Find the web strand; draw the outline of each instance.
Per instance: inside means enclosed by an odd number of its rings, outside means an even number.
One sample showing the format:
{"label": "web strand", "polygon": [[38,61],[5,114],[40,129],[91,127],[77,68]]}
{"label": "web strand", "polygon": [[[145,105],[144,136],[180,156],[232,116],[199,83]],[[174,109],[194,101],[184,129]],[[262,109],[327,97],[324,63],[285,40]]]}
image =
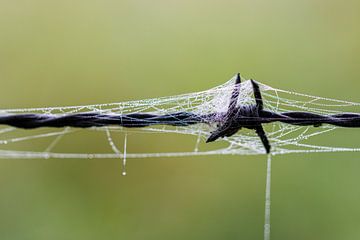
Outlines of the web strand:
{"label": "web strand", "polygon": [[271,154],[268,154],[267,161],[266,179],[265,198],[265,212],[264,231],[264,240],[270,240],[271,226],[271,218],[270,220],[271,214],[271,169],[272,159]]}

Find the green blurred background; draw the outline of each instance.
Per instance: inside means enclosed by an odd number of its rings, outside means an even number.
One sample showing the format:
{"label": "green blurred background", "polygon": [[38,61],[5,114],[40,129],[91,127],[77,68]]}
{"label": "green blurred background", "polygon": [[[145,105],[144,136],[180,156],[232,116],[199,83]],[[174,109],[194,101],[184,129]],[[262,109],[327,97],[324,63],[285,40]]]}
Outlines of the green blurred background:
{"label": "green blurred background", "polygon": [[[255,1],[215,0],[93,1],[0,0],[0,54],[1,108],[16,108],[94,104],[146,98],[204,90],[225,82],[239,70],[245,78],[252,78],[274,87],[328,97],[359,101],[360,27],[360,1],[311,0],[299,1]],[[161,159],[129,159],[127,177],[121,177],[121,164],[119,160],[52,160],[12,160],[0,159],[0,239],[245,239],[263,239],[265,172],[265,156],[214,156],[209,157]],[[328,154],[288,155],[274,158],[272,190],[272,239],[360,239],[360,196],[359,153],[330,153]],[[331,144],[344,145],[359,141],[357,130],[341,129],[331,135]],[[140,152],[144,145],[133,141],[132,148]],[[182,145],[181,139],[174,138],[173,145]]]}

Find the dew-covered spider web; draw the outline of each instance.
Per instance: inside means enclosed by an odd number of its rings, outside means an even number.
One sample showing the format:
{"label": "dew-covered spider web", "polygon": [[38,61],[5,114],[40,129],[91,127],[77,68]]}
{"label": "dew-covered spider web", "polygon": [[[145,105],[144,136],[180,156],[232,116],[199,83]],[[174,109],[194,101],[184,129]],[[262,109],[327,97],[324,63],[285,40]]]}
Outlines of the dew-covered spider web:
{"label": "dew-covered spider web", "polygon": [[[8,109],[0,110],[0,116],[19,114],[41,114],[61,116],[82,113],[101,113],[105,116],[114,115],[128,116],[135,113],[161,115],[169,115],[179,113],[189,113],[199,116],[213,116],[211,121],[185,126],[154,125],[140,128],[128,128],[114,125],[101,127],[81,128],[50,128],[46,127],[29,130],[0,125],[0,158],[16,158],[20,159],[29,158],[72,158],[81,159],[104,158],[121,158],[123,165],[123,175],[127,174],[125,170],[126,158],[176,157],[211,155],[253,155],[266,153],[263,144],[255,131],[242,129],[232,136],[219,139],[215,142],[205,143],[210,134],[224,122],[224,114],[228,109],[236,77],[234,77],[227,82],[209,90],[187,94],[143,100],[81,106],[33,108],[29,109]],[[266,188],[265,209],[264,239],[270,240],[270,200],[271,156],[282,154],[297,153],[328,152],[350,152],[360,151],[356,143],[346,143],[340,144],[336,141],[339,127],[324,124],[320,126],[301,126],[278,122],[264,124],[265,131],[271,146],[271,155],[268,155]],[[278,89],[258,82],[263,97],[264,109],[272,112],[281,113],[293,111],[314,113],[321,115],[329,115],[345,113],[360,113],[360,103],[332,99],[314,96]],[[253,86],[250,81],[243,81],[240,86],[240,92],[237,103],[238,107],[254,104]],[[345,135],[354,131],[347,129]]]}
{"label": "dew-covered spider web", "polygon": [[[230,137],[225,137],[213,143],[204,143],[208,136],[221,122],[220,116],[216,121],[208,123],[202,123],[186,126],[173,126],[157,125],[140,128],[127,128],[114,125],[105,127],[95,127],[83,129],[67,127],[63,128],[43,128],[28,130],[5,126],[0,126],[0,158],[82,158],[86,159],[97,158],[136,158],[163,157],[178,157],[208,155],[245,155],[264,154],[265,150],[259,138],[254,131],[243,129]],[[200,116],[226,112],[234,86],[235,78],[231,78],[228,82],[209,90],[181,95],[115,103],[79,106],[18,109],[8,109],[0,110],[0,115],[32,113],[55,115],[63,115],[86,112],[110,114],[148,113],[160,115],[182,112],[194,113]],[[284,123],[277,122],[263,125],[272,147],[272,155],[295,153],[351,151],[360,151],[356,145],[350,146],[336,146],[328,139],[336,138],[335,130],[339,127],[324,124],[320,127],[291,125]],[[264,109],[276,112],[303,111],[324,115],[337,114],[347,112],[360,113],[359,103],[338,100],[314,96],[278,89],[258,82],[264,99]],[[254,103],[253,89],[250,81],[242,81],[237,105],[245,105]],[[182,143],[174,146],[173,141]]]}

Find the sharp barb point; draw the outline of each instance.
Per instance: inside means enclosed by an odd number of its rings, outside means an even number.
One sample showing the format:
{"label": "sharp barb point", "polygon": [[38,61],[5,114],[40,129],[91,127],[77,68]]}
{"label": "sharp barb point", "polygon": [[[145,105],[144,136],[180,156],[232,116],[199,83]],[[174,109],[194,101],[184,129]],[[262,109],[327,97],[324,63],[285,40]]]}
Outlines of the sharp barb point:
{"label": "sharp barb point", "polygon": [[235,84],[237,84],[241,83],[241,77],[240,73],[237,73],[236,77],[236,81]]}

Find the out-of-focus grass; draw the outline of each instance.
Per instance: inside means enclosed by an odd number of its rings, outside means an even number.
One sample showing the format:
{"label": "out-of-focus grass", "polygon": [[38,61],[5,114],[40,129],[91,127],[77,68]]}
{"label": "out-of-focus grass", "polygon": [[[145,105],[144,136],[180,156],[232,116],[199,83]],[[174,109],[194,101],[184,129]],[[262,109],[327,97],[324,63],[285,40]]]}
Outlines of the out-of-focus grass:
{"label": "out-of-focus grass", "polygon": [[[103,103],[175,94],[206,89],[222,83],[239,71],[246,77],[250,77],[279,88],[342,99],[358,101],[359,73],[360,5],[358,1],[182,1],[36,1],[4,0],[0,2],[0,58],[1,108],[33,107]],[[128,160],[128,177],[121,177],[120,160],[0,160],[0,239],[221,239],[261,239],[263,228],[265,173],[265,157],[225,156],[212,157]],[[356,239],[360,237],[359,220],[360,215],[358,181],[359,155],[355,153],[292,155],[277,157],[273,160],[272,239]],[[328,141],[343,146],[358,141],[358,134],[338,129]],[[129,148],[139,151],[145,148],[144,143],[131,139]],[[174,137],[169,144],[182,145],[181,138]]]}

